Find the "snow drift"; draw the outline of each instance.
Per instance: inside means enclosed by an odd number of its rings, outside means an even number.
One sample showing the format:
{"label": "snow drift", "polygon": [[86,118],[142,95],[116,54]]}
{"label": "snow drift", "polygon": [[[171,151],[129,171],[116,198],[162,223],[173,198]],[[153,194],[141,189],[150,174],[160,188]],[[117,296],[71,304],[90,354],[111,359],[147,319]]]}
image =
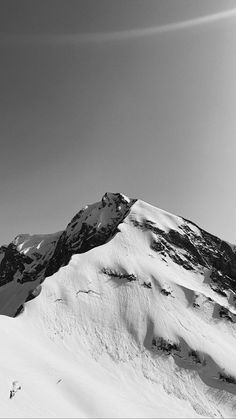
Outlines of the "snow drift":
{"label": "snow drift", "polygon": [[234,247],[201,229],[190,221],[173,215],[139,200],[130,199],[121,194],[105,194],[100,202],[85,207],[75,216],[64,231],[49,235],[20,235],[8,246],[0,247],[0,330],[1,336],[0,417],[235,417],[236,411],[236,258]]}

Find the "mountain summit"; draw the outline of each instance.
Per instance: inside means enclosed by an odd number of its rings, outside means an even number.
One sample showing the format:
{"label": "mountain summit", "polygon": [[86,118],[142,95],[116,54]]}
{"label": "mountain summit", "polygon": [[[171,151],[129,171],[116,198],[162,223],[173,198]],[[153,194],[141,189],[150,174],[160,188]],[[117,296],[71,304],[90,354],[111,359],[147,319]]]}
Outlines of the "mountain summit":
{"label": "mountain summit", "polygon": [[235,247],[203,230],[190,221],[156,208],[142,201],[128,198],[122,194],[106,193],[100,202],[86,206],[74,216],[64,231],[47,235],[19,235],[9,245],[0,247],[0,314],[0,332],[2,337],[0,348],[1,369],[0,386],[0,417],[236,417],[236,365],[235,356],[236,334],[236,262]]}
{"label": "mountain summit", "polygon": [[0,247],[0,287],[8,284],[5,291],[0,296],[0,314],[12,316],[18,313],[23,308],[22,304],[29,299],[33,298],[35,293],[38,295],[39,286],[47,276],[50,276],[57,271],[63,266],[68,264],[73,254],[83,253],[93,248],[105,243],[115,235],[119,224],[125,217],[130,208],[135,201],[134,199],[130,199],[119,193],[105,193],[101,201],[84,207],[74,216],[64,231],[51,234],[38,235],[20,234],[7,246]]}

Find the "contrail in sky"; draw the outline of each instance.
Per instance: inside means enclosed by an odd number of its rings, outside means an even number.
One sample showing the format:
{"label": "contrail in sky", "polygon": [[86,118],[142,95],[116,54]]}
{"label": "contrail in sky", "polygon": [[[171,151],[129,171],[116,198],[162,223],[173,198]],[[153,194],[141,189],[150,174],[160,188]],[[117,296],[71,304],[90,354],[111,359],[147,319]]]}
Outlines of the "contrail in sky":
{"label": "contrail in sky", "polygon": [[35,43],[45,45],[43,44],[73,45],[91,43],[100,43],[116,41],[120,41],[145,37],[149,37],[156,34],[169,32],[217,22],[218,21],[236,16],[236,9],[231,9],[223,11],[217,13],[179,22],[175,22],[163,25],[150,27],[129,29],[118,31],[107,32],[64,34],[3,34],[5,33],[0,34],[0,45],[14,45],[16,44],[31,45]]}

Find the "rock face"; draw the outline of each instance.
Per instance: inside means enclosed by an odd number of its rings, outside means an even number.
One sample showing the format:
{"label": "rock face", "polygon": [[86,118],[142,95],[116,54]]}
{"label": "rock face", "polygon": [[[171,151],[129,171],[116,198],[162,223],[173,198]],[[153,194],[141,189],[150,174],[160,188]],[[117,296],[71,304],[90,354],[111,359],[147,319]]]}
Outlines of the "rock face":
{"label": "rock face", "polygon": [[[0,287],[8,284],[8,295],[10,295],[10,290],[16,294],[15,300],[11,298],[11,303],[10,307],[5,301],[2,305],[0,292],[0,314],[13,316],[18,313],[24,302],[31,298],[36,287],[48,276],[52,275],[69,262],[73,254],[86,252],[92,248],[101,245],[105,243],[115,235],[118,230],[118,225],[124,219],[135,200],[130,199],[119,193],[106,193],[100,202],[86,206],[75,215],[64,231],[59,232],[47,235],[32,235],[25,234],[19,235],[7,246],[0,247]],[[15,287],[19,288],[19,284],[22,285],[21,290],[15,293]]]}
{"label": "rock face", "polygon": [[226,242],[213,235],[208,233],[191,222],[183,218],[179,230],[171,229],[167,232],[157,227],[149,220],[144,219],[140,222],[133,220],[134,226],[143,230],[150,231],[156,235],[151,244],[152,250],[160,253],[164,259],[168,256],[177,264],[188,270],[197,270],[201,271],[202,267],[210,270],[210,284],[213,289],[223,295],[225,290],[230,290],[236,293],[236,254],[232,247]]}
{"label": "rock face", "polygon": [[101,245],[105,243],[115,235],[118,231],[118,226],[126,216],[131,206],[137,200],[127,198],[121,194],[106,193],[100,202],[87,206],[81,210],[76,214],[60,237],[55,248],[54,254],[50,260],[44,275],[49,276],[58,271],[59,268],[67,264],[73,254],[83,253],[93,248]]}

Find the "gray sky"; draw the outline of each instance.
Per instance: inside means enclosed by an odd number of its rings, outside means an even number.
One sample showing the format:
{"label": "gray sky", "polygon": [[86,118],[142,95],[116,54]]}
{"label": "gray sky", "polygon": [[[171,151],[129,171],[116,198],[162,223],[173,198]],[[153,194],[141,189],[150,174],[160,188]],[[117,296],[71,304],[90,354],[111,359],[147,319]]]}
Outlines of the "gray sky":
{"label": "gray sky", "polygon": [[44,233],[63,229],[72,216],[85,204],[96,201],[107,191],[119,191],[190,219],[214,234],[236,243],[236,223],[235,219],[236,197],[234,190],[236,175],[236,7],[235,0],[94,0],[18,1],[0,0],[0,52],[1,56],[0,75],[0,146],[0,243],[9,242],[19,233]]}

